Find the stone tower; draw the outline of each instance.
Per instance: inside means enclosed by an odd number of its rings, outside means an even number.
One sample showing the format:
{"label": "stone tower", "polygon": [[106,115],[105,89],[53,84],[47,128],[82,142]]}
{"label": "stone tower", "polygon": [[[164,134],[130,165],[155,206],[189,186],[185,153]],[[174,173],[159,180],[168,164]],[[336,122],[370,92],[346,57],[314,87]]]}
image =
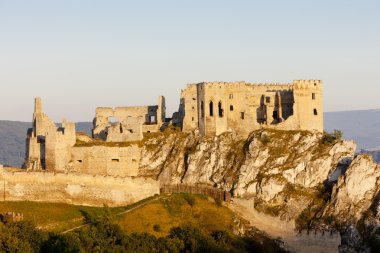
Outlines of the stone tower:
{"label": "stone tower", "polygon": [[294,98],[295,102],[294,107],[294,113],[297,119],[299,126],[299,130],[316,130],[322,133],[324,128],[323,115],[323,105],[322,86],[322,82],[319,80],[296,80],[293,87],[294,91]]}

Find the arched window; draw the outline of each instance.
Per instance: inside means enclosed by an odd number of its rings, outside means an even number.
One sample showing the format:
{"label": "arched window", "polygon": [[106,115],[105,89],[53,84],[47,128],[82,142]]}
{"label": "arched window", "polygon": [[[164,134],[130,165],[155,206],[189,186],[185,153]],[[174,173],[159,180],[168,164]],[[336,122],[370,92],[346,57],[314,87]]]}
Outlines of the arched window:
{"label": "arched window", "polygon": [[204,118],[204,103],[205,102],[201,101],[201,118]]}
{"label": "arched window", "polygon": [[218,107],[219,117],[223,117],[223,113],[222,104],[220,101],[218,104]]}
{"label": "arched window", "polygon": [[210,113],[209,111],[210,116],[213,116],[213,102],[211,101],[209,105],[209,107]]}

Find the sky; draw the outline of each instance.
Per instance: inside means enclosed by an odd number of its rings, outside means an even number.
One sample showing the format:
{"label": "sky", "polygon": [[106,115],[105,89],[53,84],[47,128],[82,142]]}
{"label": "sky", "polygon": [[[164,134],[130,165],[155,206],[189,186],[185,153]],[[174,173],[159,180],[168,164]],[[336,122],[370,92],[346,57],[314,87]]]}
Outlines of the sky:
{"label": "sky", "polygon": [[32,121],[34,97],[42,97],[45,111],[53,120],[59,121],[63,118],[72,121],[91,121],[95,115],[95,108],[101,106],[156,105],[160,94],[165,96],[169,115],[178,109],[180,92],[188,83],[211,81],[279,82],[288,83],[296,79],[319,79],[323,80],[324,104],[325,111],[359,110],[380,108],[380,0],[324,0],[277,0],[258,1],[252,0],[149,0],[129,1],[69,0],[39,1],[0,0],[0,120]]}

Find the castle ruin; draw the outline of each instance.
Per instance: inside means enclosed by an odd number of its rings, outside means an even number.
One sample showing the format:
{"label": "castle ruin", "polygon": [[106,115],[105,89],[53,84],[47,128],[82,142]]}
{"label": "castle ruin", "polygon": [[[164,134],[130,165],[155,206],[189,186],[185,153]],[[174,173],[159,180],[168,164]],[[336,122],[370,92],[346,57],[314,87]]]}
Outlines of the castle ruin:
{"label": "castle ruin", "polygon": [[186,132],[198,129],[201,135],[211,136],[220,134],[227,131],[234,131],[244,136],[255,130],[262,128],[269,128],[283,130],[302,130],[323,132],[323,114],[322,91],[322,84],[320,80],[297,80],[290,84],[254,84],[242,82],[229,83],[219,82],[209,82],[194,84],[189,84],[186,89],[182,90],[181,98],[180,111],[182,118],[182,129]]}
{"label": "castle ruin", "polygon": [[[138,174],[139,162],[141,158],[141,148],[137,145],[116,145],[133,141],[141,141],[146,133],[158,132],[164,130],[169,124],[178,125],[185,132],[195,131],[204,136],[216,136],[228,131],[237,133],[244,137],[253,131],[262,128],[266,128],[282,130],[302,130],[323,132],[322,82],[318,80],[297,80],[290,84],[253,84],[242,82],[229,83],[219,82],[206,82],[195,84],[189,84],[181,93],[179,111],[174,114],[172,118],[166,118],[165,98],[161,95],[158,100],[158,105],[148,106],[108,108],[104,107],[97,108],[93,123],[92,138],[76,132],[74,123],[69,123],[63,120],[61,125],[57,126],[42,112],[42,103],[40,98],[36,98],[33,119],[33,128],[28,131],[26,160],[24,165],[28,170],[37,171],[76,172],[97,175],[134,176]],[[90,143],[96,141],[115,145],[76,145],[80,142]]]}

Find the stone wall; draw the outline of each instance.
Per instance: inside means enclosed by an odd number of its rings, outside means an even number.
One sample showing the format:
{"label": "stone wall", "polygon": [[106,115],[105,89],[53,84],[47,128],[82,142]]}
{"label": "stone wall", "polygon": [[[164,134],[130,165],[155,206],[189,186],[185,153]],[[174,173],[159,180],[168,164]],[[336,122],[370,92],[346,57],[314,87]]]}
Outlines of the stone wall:
{"label": "stone wall", "polygon": [[200,194],[208,196],[218,200],[229,202],[231,201],[231,193],[226,191],[221,190],[221,189],[205,185],[195,184],[197,185],[176,184],[174,185],[162,185],[160,188],[160,193],[162,194],[183,193]]}
{"label": "stone wall", "polygon": [[97,176],[82,174],[70,174],[46,172],[11,172],[1,168],[0,173],[0,186],[1,184],[0,195],[7,201],[31,201],[42,202],[65,203],[78,205],[99,206],[106,204],[110,206],[120,206],[127,205],[160,193],[158,181],[152,179],[125,177]]}
{"label": "stone wall", "polygon": [[141,147],[135,145],[124,147],[93,146],[89,147],[73,147],[71,150],[71,163],[69,166],[69,170],[84,173],[96,175],[104,175],[127,176],[137,176],[138,173],[139,163],[141,156]]}
{"label": "stone wall", "polygon": [[181,93],[181,98],[179,112],[179,116],[182,122],[182,128],[184,132],[188,132],[194,130],[198,128],[198,114],[197,93],[197,89],[196,85],[187,85],[187,86]]}

